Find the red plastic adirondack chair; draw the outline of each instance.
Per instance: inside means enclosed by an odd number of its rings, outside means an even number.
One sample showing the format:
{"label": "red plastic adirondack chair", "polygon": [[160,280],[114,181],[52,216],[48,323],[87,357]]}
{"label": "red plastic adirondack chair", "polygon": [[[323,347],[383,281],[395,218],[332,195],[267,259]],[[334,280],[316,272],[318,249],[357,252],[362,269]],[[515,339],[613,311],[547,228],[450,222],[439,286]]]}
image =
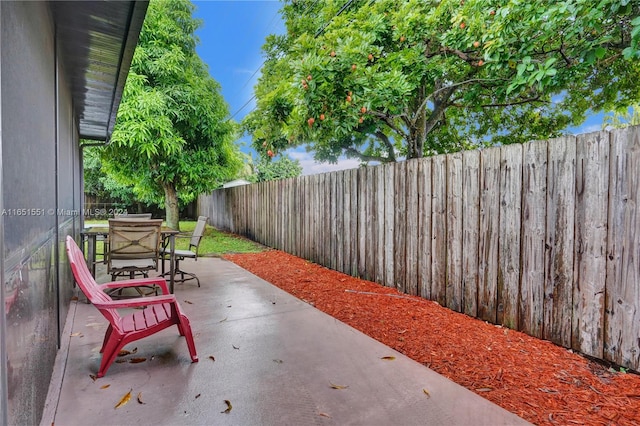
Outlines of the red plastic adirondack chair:
{"label": "red plastic adirondack chair", "polygon": [[[103,345],[100,351],[103,355],[97,377],[103,377],[108,369],[124,346],[132,342],[151,335],[175,324],[178,328],[180,335],[186,338],[192,362],[197,362],[198,358],[189,321],[187,317],[183,314],[174,295],[169,293],[166,281],[160,277],[118,281],[98,285],[87,267],[83,254],[73,239],[67,235],[66,247],[70,265],[76,281],[88,299],[102,314],[110,323],[105,335]],[[103,290],[124,287],[136,287],[143,285],[157,285],[161,288],[163,295],[122,300],[114,300],[106,294]],[[119,314],[118,309],[144,307],[145,308],[123,316]]]}

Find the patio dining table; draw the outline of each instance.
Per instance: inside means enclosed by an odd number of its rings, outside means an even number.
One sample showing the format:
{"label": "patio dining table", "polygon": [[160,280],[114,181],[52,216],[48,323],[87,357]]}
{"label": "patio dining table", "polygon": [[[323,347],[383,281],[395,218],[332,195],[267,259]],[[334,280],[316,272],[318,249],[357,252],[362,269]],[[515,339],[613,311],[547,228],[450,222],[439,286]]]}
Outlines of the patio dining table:
{"label": "patio dining table", "polygon": [[[84,252],[85,242],[87,243],[86,256],[87,264],[93,276],[96,277],[96,259],[97,255],[96,251],[97,241],[99,237],[106,239],[109,234],[109,226],[93,226],[86,227],[81,230],[82,245],[81,246]],[[161,234],[164,246],[169,248],[169,287],[170,293],[174,293],[175,265],[175,235],[179,234],[179,231],[165,226],[161,228]]]}

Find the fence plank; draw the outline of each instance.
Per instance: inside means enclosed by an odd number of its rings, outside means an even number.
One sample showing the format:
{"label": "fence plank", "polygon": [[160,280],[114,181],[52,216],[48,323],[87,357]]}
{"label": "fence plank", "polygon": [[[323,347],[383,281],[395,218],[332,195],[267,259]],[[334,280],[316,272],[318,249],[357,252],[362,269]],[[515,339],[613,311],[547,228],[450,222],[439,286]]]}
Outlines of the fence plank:
{"label": "fence plank", "polygon": [[274,208],[273,198],[274,194],[273,187],[273,182],[266,182],[266,190],[267,198],[265,202],[266,207],[264,217],[266,224],[266,234],[265,236],[267,245],[270,247],[273,247],[273,233],[274,229],[273,222],[275,215],[266,213],[269,212],[273,213],[275,211]]}
{"label": "fence plank", "polygon": [[289,252],[287,229],[286,223],[288,219],[288,212],[290,204],[289,196],[288,179],[283,179],[277,182],[279,183],[277,188],[279,193],[279,206],[278,206],[280,213],[278,220],[278,224],[279,230],[278,234],[279,242],[279,247],[281,250]]}
{"label": "fence plank", "polygon": [[522,225],[522,268],[520,292],[520,311],[518,321],[520,330],[530,335],[541,338],[543,329],[543,314],[545,271],[544,264],[545,254],[547,183],[547,141],[537,141],[528,143],[523,146]]}
{"label": "fence plank", "polygon": [[351,274],[350,265],[351,260],[350,251],[351,235],[352,235],[350,214],[351,204],[351,170],[344,170],[343,179],[341,183],[342,187],[343,197],[342,216],[344,233],[342,239],[343,246],[342,247],[343,254],[342,259],[343,263],[342,267],[342,271],[347,274]]}
{"label": "fence plank", "polygon": [[314,260],[314,254],[313,249],[315,242],[315,218],[314,213],[315,209],[314,188],[316,176],[305,176],[305,186],[307,194],[305,202],[306,215],[306,224],[305,228],[307,233],[306,240],[307,241],[306,254],[305,258],[309,260]]}
{"label": "fence plank", "polygon": [[265,187],[263,183],[261,183],[256,185],[255,196],[256,217],[256,225],[257,225],[255,233],[257,237],[257,241],[264,243],[264,239],[265,225],[262,220],[265,212],[263,203],[264,201],[264,197],[263,192]]}
{"label": "fence plank", "polygon": [[344,189],[343,185],[345,172],[339,170],[336,174],[334,189],[335,196],[334,197],[336,205],[335,210],[336,231],[335,239],[336,237],[333,256],[335,257],[335,269],[344,273],[347,271],[344,268],[344,253],[343,249],[344,241],[343,241],[346,230],[344,224]]}
{"label": "fence plank", "polygon": [[376,223],[374,230],[376,236],[375,259],[375,274],[374,281],[383,285],[385,284],[385,263],[386,261],[385,248],[385,171],[384,166],[376,166],[376,197],[375,199]]}
{"label": "fence plank", "polygon": [[447,269],[446,276],[446,306],[450,309],[459,312],[462,310],[462,249],[463,235],[462,228],[463,224],[462,205],[462,186],[463,182],[462,167],[462,153],[449,154],[445,156],[446,168],[446,209],[445,213],[446,225],[446,265]]}
{"label": "fence plank", "polygon": [[293,237],[296,244],[296,254],[298,257],[305,258],[304,252],[306,247],[306,231],[305,227],[306,213],[305,214],[306,204],[306,176],[301,176],[296,179],[297,203],[296,209],[293,213],[297,218],[297,227],[299,234],[293,234]]}
{"label": "fence plank", "polygon": [[367,195],[366,172],[366,168],[360,168],[358,171],[358,249],[358,276],[361,278],[366,279],[366,265],[367,255],[366,251],[367,229],[366,223],[368,219],[367,214]]}
{"label": "fence plank", "polygon": [[423,158],[418,161],[417,183],[418,199],[418,257],[417,261],[418,279],[418,294],[422,297],[427,299],[431,298],[431,206],[431,158]]}
{"label": "fence plank", "polygon": [[325,206],[324,193],[324,184],[325,174],[319,174],[316,181],[315,190],[315,243],[314,247],[315,253],[315,262],[321,263],[323,258],[324,241],[324,237],[326,233],[323,229],[324,227],[324,216],[323,211]]}
{"label": "fence plank", "polygon": [[260,194],[262,197],[259,201],[260,205],[260,209],[259,220],[261,225],[260,234],[260,239],[259,241],[263,244],[267,245],[267,229],[266,214],[268,206],[267,204],[268,188],[268,182],[261,182],[259,190]]}
{"label": "fence plank", "polygon": [[270,246],[274,248],[280,248],[278,243],[279,219],[281,217],[280,208],[280,204],[278,186],[278,181],[271,181],[269,187],[270,185],[270,193],[271,195],[269,200],[270,204],[270,212],[272,213],[269,217],[271,223],[270,242]]}
{"label": "fence plank", "polygon": [[286,180],[289,202],[286,208],[286,219],[284,224],[287,241],[288,253],[297,254],[297,251],[295,246],[295,242],[293,238],[294,233],[299,234],[297,214],[294,213],[298,211],[298,209],[296,193],[295,178],[289,178]]}
{"label": "fence plank", "polygon": [[384,164],[385,184],[385,198],[384,202],[385,206],[385,268],[385,286],[391,287],[395,287],[395,258],[394,254],[395,240],[395,164]]}
{"label": "fence plank", "polygon": [[293,254],[301,258],[301,244],[303,233],[303,216],[302,209],[303,209],[301,188],[303,180],[302,177],[292,178],[292,196],[294,203],[290,211],[290,215],[291,219],[294,224],[293,229],[290,230],[290,237],[293,253]]}
{"label": "fence plank", "polygon": [[405,219],[406,209],[406,163],[405,161],[395,164],[395,220],[394,251],[395,257],[394,261],[395,277],[395,285],[398,290],[402,292],[406,291],[406,223]]}
{"label": "fence plank", "polygon": [[549,141],[548,148],[547,210],[546,231],[545,279],[544,322],[544,338],[562,346],[569,347],[571,343],[571,315],[573,275],[573,240],[575,201],[575,137],[563,137]]}
{"label": "fence plank", "polygon": [[375,196],[376,198],[375,175],[376,167],[369,166],[365,168],[366,198],[366,238],[365,243],[366,263],[366,270],[365,279],[370,280],[374,280],[377,261],[375,257],[376,252],[375,251],[377,237],[375,233],[377,219],[375,209]]}
{"label": "fence plank", "polygon": [[293,236],[297,249],[297,256],[303,258],[307,258],[306,253],[306,248],[307,244],[306,239],[307,235],[306,224],[306,215],[307,203],[306,196],[307,192],[306,187],[306,180],[307,176],[300,176],[296,181],[296,187],[297,205],[296,209],[293,213],[297,216],[299,235],[294,234]]}
{"label": "fence plank", "polygon": [[310,236],[310,260],[317,263],[318,259],[317,249],[318,239],[321,234],[319,232],[319,214],[318,195],[319,175],[314,175],[310,177],[310,191],[311,189],[310,198]]}
{"label": "fence plank", "polygon": [[618,131],[612,134],[612,143],[610,151],[609,215],[608,252],[606,287],[607,291],[606,300],[605,336],[604,353],[605,358],[618,364],[628,366],[635,370],[640,370],[640,310],[639,306],[640,297],[640,127],[636,126]]}
{"label": "fence plank", "polygon": [[521,219],[522,164],[522,145],[516,144],[501,147],[500,186],[500,224],[499,247],[498,292],[498,303],[497,322],[512,329],[518,329],[518,311],[520,276],[520,253]]}
{"label": "fence plank", "polygon": [[270,238],[271,227],[270,216],[266,213],[269,212],[271,207],[270,200],[270,188],[271,186],[269,182],[264,182],[264,186],[263,188],[265,196],[262,202],[263,206],[262,219],[264,223],[263,242],[265,245],[270,246],[271,243]]}
{"label": "fence plank", "polygon": [[499,194],[498,190],[500,181],[500,148],[490,148],[481,152],[480,173],[480,202],[479,235],[479,280],[478,303],[478,317],[484,320],[495,323],[497,318],[497,283],[498,249],[499,219]]}
{"label": "fence plank", "polygon": [[478,306],[478,275],[479,211],[480,207],[479,176],[480,153],[477,149],[473,151],[467,151],[462,154],[462,169],[463,173],[462,182],[462,256],[462,312],[473,317],[477,316]]}
{"label": "fence plank", "polygon": [[322,264],[330,268],[332,267],[332,247],[333,233],[332,212],[331,207],[336,208],[332,201],[332,192],[331,181],[333,173],[328,173],[324,175],[324,179],[322,189],[322,193],[323,199],[321,211],[323,212],[323,226],[322,230],[324,237],[323,241]]}
{"label": "fence plank", "polygon": [[358,263],[359,265],[358,252],[359,219],[358,212],[358,169],[353,169],[350,171],[351,177],[350,179],[351,183],[351,207],[350,212],[351,226],[350,224],[351,232],[351,246],[350,250],[351,254],[351,276],[358,276]]}
{"label": "fence plank", "polygon": [[604,306],[606,271],[608,188],[609,184],[609,134],[605,132],[598,132],[578,136],[576,148],[576,180],[575,237],[574,242],[575,248],[572,326],[572,347],[586,354],[599,358],[603,358],[604,316]]}
{"label": "fence plank", "polygon": [[329,258],[327,264],[332,270],[337,270],[337,254],[338,238],[340,231],[338,227],[338,210],[337,193],[336,195],[338,172],[333,172],[329,174],[330,178],[330,211],[331,213],[328,231],[330,238]]}
{"label": "fence plank", "polygon": [[431,299],[445,306],[446,302],[447,241],[446,224],[446,155],[439,155],[432,158],[432,191],[431,215],[432,229],[431,233],[432,241],[432,247],[431,251],[432,259],[431,284]]}
{"label": "fence plank", "polygon": [[254,193],[255,196],[254,205],[256,209],[255,213],[255,217],[256,225],[255,232],[256,240],[259,242],[263,242],[261,235],[264,229],[261,219],[263,211],[261,203],[263,198],[261,197],[263,188],[262,184],[257,184]]}
{"label": "fence plank", "polygon": [[418,178],[418,160],[408,160],[406,163],[406,217],[405,221],[406,225],[406,253],[405,257],[406,267],[406,293],[413,295],[418,295],[417,265],[418,261],[418,196],[417,192]]}

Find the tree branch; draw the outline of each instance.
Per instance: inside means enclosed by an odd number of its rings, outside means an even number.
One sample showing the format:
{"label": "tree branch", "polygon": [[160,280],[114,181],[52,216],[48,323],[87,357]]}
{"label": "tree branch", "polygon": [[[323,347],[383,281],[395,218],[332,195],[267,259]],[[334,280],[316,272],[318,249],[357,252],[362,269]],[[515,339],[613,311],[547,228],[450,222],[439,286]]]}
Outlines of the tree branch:
{"label": "tree branch", "polygon": [[449,105],[448,101],[453,94],[455,90],[455,85],[447,86],[447,88],[442,95],[438,97],[438,99],[434,101],[434,108],[431,114],[428,118],[425,127],[425,134],[429,134],[435,126],[442,116],[444,112]]}
{"label": "tree branch", "polygon": [[466,52],[461,51],[456,49],[452,49],[445,46],[434,52],[430,53],[425,52],[425,57],[428,59],[439,54],[445,54],[450,53],[466,62],[470,63],[479,60],[471,56]]}
{"label": "tree branch", "polygon": [[[467,84],[479,82],[495,82],[506,79],[469,79],[467,80],[453,84],[449,86],[442,87],[434,91],[427,96],[426,96],[424,100],[418,109],[414,113],[414,119],[418,115],[422,113],[423,109],[425,108],[428,101],[440,92],[446,90],[453,89]],[[451,94],[446,97],[448,98]]]}
{"label": "tree branch", "polygon": [[[387,114],[379,112],[374,110],[367,111],[368,115],[369,114],[379,118],[390,128],[395,132],[402,136],[405,140],[409,135],[400,128],[392,121],[393,117]],[[401,115],[395,117],[403,117]]]}
{"label": "tree branch", "polygon": [[345,153],[352,157],[355,157],[365,162],[374,161],[385,163],[396,161],[386,157],[367,155],[363,154],[354,148],[350,147],[348,148],[344,148]]}
{"label": "tree branch", "polygon": [[489,104],[484,104],[479,106],[483,108],[498,107],[503,107],[519,105],[539,101],[543,103],[549,103],[546,101],[540,101],[540,95],[530,98],[523,99],[516,101],[503,103]]}
{"label": "tree branch", "polygon": [[375,134],[383,143],[387,148],[387,151],[389,155],[389,160],[394,162],[396,161],[394,147],[393,145],[386,134],[379,130],[378,129],[375,133]]}

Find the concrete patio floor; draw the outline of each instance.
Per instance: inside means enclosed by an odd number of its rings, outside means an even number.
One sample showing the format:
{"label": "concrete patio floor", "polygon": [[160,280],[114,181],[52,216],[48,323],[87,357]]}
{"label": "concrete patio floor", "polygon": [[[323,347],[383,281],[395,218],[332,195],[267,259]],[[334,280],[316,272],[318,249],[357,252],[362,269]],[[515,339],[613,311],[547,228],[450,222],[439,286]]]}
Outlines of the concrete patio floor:
{"label": "concrete patio floor", "polygon": [[[94,380],[90,377],[97,372],[101,356],[98,352],[108,323],[93,306],[80,301],[72,303],[43,415],[42,425],[266,425],[509,425],[528,424],[524,420],[488,401],[231,263],[217,258],[201,258],[196,262],[183,261],[182,268],[197,273],[201,280],[201,289],[192,282],[176,285],[176,294],[183,310],[190,319],[200,362],[191,364],[186,343],[175,326],[127,346],[128,351],[137,348],[136,353],[122,359],[147,358],[141,363],[114,363],[103,378]],[[116,409],[116,405],[129,390],[133,396],[128,403]],[[225,414],[226,400],[230,401],[232,409]],[[386,356],[395,356],[395,361],[381,360]],[[336,390],[331,385],[345,386]]]}

